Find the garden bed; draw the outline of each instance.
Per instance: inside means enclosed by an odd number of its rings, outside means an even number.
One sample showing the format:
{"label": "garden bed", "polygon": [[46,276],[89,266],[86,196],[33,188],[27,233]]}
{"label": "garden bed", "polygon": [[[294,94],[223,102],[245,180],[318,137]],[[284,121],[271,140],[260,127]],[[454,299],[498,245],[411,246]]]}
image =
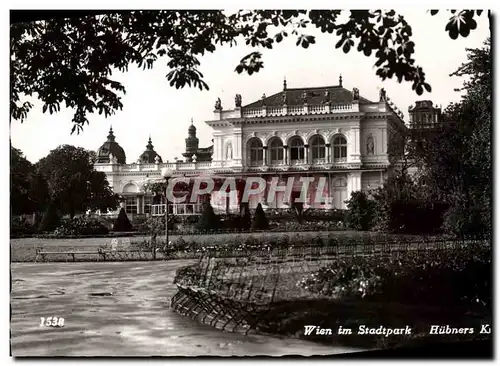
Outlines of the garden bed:
{"label": "garden bed", "polygon": [[[334,342],[353,347],[378,348],[418,345],[440,342],[452,342],[491,339],[491,334],[480,334],[481,326],[492,322],[491,249],[488,242],[459,242],[450,247],[437,245],[422,251],[394,251],[364,255],[360,253],[329,256],[320,251],[312,254],[306,259],[254,255],[241,258],[205,258],[198,263],[178,270],[174,281],[180,290],[172,301],[172,306],[181,313],[222,329],[248,332],[252,329],[263,332],[297,337],[324,342]],[[409,333],[387,336],[380,334],[358,335],[359,326],[371,328],[408,328]],[[333,330],[331,335],[304,335],[305,324]],[[467,330],[454,334],[430,334],[431,325]],[[340,327],[352,329],[352,335],[337,334]]]}

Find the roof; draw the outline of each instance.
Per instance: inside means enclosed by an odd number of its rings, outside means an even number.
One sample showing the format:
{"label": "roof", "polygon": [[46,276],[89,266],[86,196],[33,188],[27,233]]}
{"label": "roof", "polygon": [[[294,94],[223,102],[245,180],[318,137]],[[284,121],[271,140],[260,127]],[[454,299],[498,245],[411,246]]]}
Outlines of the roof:
{"label": "roof", "polygon": [[125,153],[123,149],[115,140],[115,136],[111,127],[109,133],[106,143],[105,141],[102,146],[98,149],[97,154],[97,163],[110,163],[110,157],[109,159],[110,152],[117,160],[117,164],[126,164],[126,157]]}
{"label": "roof", "polygon": [[410,111],[426,110],[430,110],[441,109],[436,106],[434,106],[432,101],[428,100],[424,100],[420,101],[417,101],[415,102],[415,106],[411,106],[407,109]]}
{"label": "roof", "polygon": [[150,163],[148,164],[156,163],[156,157],[160,158],[159,159],[158,162],[161,163],[163,162],[161,156],[154,150],[154,146],[152,144],[151,137],[150,137],[147,144],[146,149],[140,156],[139,158],[142,163]]}
{"label": "roof", "polygon": [[[329,102],[333,104],[348,104],[353,102],[353,92],[348,90],[338,84],[337,86],[312,87],[308,88],[287,88],[287,89],[255,102],[246,105],[242,108],[262,107],[264,101],[266,106],[283,106],[285,98],[284,95],[286,95],[286,105],[303,105],[304,103],[317,105]],[[359,100],[361,104],[374,103],[360,95]]]}

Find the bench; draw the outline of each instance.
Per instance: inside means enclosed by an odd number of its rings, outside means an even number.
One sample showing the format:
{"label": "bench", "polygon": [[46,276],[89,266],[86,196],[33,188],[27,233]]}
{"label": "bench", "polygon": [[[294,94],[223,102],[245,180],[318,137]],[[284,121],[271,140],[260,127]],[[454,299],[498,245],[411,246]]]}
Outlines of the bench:
{"label": "bench", "polygon": [[66,255],[71,256],[73,262],[76,262],[76,255],[96,255],[100,257],[104,261],[111,256],[118,255],[132,255],[135,253],[145,254],[149,252],[142,250],[112,250],[99,248],[95,250],[90,251],[80,250],[52,251],[45,251],[41,248],[37,248],[36,251],[35,261],[36,263],[41,256],[42,261],[46,261],[47,256],[54,255]]}
{"label": "bench", "polygon": [[36,263],[40,255],[41,256],[43,261],[45,261],[47,255],[71,255],[73,259],[73,262],[75,262],[77,253],[78,254],[100,254],[99,251],[76,251],[78,250],[70,251],[43,251],[43,249],[36,249],[36,254],[35,261]]}

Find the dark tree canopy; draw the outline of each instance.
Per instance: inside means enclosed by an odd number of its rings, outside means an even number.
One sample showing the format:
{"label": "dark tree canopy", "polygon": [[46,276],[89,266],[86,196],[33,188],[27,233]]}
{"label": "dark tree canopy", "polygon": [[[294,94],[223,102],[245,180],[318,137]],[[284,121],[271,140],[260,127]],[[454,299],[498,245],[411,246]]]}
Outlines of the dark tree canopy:
{"label": "dark tree canopy", "polygon": [[21,150],[15,148],[10,145],[10,174],[11,188],[10,193],[11,213],[15,215],[22,214],[27,214],[42,210],[46,201],[48,192],[46,183],[40,175],[35,171],[35,167],[25,158]]}
{"label": "dark tree canopy", "polygon": [[445,111],[446,123],[441,130],[430,143],[426,156],[426,178],[432,188],[427,191],[435,199],[443,200],[451,205],[451,211],[447,221],[452,230],[461,234],[469,234],[475,231],[482,231],[491,232],[492,221],[492,184],[493,180],[492,169],[492,73],[491,42],[488,38],[483,48],[477,49],[468,49],[468,61],[460,66],[452,75],[470,77],[464,83],[462,90],[466,92],[460,102],[452,104]]}
{"label": "dark tree canopy", "polygon": [[197,228],[201,230],[215,230],[220,228],[220,216],[216,215],[210,202],[208,201],[203,204],[203,208],[202,213],[196,225]]}
{"label": "dark tree canopy", "polygon": [[258,204],[255,211],[252,224],[252,229],[259,230],[267,230],[269,227],[269,223],[262,206],[260,202]]}
{"label": "dark tree canopy", "polygon": [[122,232],[132,231],[133,227],[126,213],[124,208],[121,208],[118,216],[114,224],[113,225],[113,231]]}
{"label": "dark tree canopy", "polygon": [[[404,80],[412,83],[412,88],[420,96],[424,90],[431,91],[431,86],[426,80],[424,71],[413,57],[415,45],[412,39],[412,29],[403,16],[392,10],[353,10],[349,11],[331,10],[242,10],[232,14],[224,11],[171,11],[132,11],[68,18],[55,18],[11,25],[11,119],[25,121],[33,105],[27,100],[27,96],[36,96],[43,104],[43,112],[54,113],[60,111],[61,105],[74,109],[73,130],[79,132],[88,121],[88,114],[96,112],[108,116],[123,108],[121,98],[126,88],[112,77],[113,70],[126,71],[131,64],[145,69],[150,68],[163,56],[170,70],[166,76],[171,86],[182,89],[186,85],[208,90],[208,85],[199,69],[201,56],[227,44],[232,46],[240,42],[258,49],[242,58],[235,70],[239,73],[245,72],[250,75],[264,67],[259,47],[270,49],[289,35],[296,38],[296,45],[306,48],[315,43],[315,37],[306,33],[309,27],[314,27],[331,34],[336,48],[342,48],[345,53],[355,49],[367,56],[375,54],[376,73],[382,80],[395,77],[400,82]],[[452,10],[450,20],[444,27],[452,39],[466,37],[477,25],[476,20],[483,11]],[[347,21],[339,20],[342,13],[348,14]],[[430,11],[433,16],[438,11]]]}
{"label": "dark tree canopy", "polygon": [[[421,149],[415,150],[414,141],[408,141],[408,148],[403,159],[402,169],[397,170],[394,175],[385,182],[383,187],[373,193],[375,201],[374,230],[398,230],[403,226],[430,230],[437,229],[432,226],[442,222],[444,231],[460,236],[478,236],[491,235],[492,229],[492,118],[492,75],[491,42],[488,38],[483,48],[467,50],[467,62],[463,64],[451,76],[467,76],[463,86],[459,91],[465,92],[460,102],[450,104],[445,111],[442,125],[434,135],[429,135]],[[414,164],[422,168],[417,175],[411,176],[407,169]],[[405,213],[415,213],[414,219],[403,215]],[[415,225],[415,221],[420,221],[419,225]]]}
{"label": "dark tree canopy", "polygon": [[87,209],[98,210],[116,209],[118,204],[117,196],[113,193],[111,188],[104,173],[95,171],[93,163],[94,154],[82,148],[78,148],[70,145],[63,145],[52,151],[37,163],[37,170],[48,184],[49,199],[62,213],[66,213],[73,217],[77,211],[85,212]]}

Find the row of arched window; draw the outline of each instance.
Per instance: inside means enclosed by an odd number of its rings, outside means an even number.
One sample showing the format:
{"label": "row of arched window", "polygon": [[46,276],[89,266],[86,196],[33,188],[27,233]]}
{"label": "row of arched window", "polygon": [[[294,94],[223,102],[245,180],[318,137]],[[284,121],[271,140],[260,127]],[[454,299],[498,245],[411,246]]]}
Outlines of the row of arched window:
{"label": "row of arched window", "polygon": [[267,158],[266,156],[262,142],[259,138],[253,138],[248,143],[250,165],[262,165],[266,159],[268,164],[284,164],[305,163],[306,160],[314,162],[321,160],[325,162],[339,162],[346,161],[347,157],[347,139],[342,135],[338,135],[333,138],[332,145],[327,144],[322,136],[316,135],[310,139],[309,146],[305,145],[301,137],[295,136],[290,139],[288,149],[286,149],[281,139],[277,137],[270,140],[267,147],[268,151]]}

